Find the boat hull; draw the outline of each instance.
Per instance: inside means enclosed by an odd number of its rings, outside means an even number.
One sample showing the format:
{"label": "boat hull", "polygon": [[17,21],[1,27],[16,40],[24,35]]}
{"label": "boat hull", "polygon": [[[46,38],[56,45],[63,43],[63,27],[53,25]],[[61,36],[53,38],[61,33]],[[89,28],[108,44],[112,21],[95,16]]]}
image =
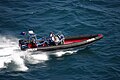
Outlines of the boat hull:
{"label": "boat hull", "polygon": [[89,35],[75,36],[65,37],[65,39],[64,44],[60,45],[52,46],[40,47],[36,48],[32,48],[32,50],[37,51],[52,51],[56,50],[67,49],[72,48],[85,46],[89,44],[94,42],[103,38],[103,35],[102,34],[98,34],[96,35]]}

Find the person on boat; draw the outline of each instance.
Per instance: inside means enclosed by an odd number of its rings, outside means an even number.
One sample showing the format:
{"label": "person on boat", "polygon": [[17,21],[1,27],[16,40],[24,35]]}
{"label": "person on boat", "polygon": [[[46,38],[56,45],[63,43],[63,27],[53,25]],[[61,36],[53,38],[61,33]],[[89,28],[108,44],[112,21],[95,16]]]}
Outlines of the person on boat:
{"label": "person on boat", "polygon": [[58,45],[59,41],[59,39],[52,31],[50,34],[50,44],[53,45]]}
{"label": "person on boat", "polygon": [[50,32],[49,38],[50,36],[49,41],[49,45],[55,45],[55,36],[53,32]]}
{"label": "person on boat", "polygon": [[58,45],[59,45],[60,40],[59,40],[58,36],[55,36],[55,44]]}
{"label": "person on boat", "polygon": [[60,44],[64,44],[65,37],[64,36],[60,31],[57,35],[60,41],[59,45]]}
{"label": "person on boat", "polygon": [[28,47],[33,48],[37,47],[37,43],[36,39],[37,41],[36,35],[32,30],[30,31],[28,31],[28,40],[29,42]]}

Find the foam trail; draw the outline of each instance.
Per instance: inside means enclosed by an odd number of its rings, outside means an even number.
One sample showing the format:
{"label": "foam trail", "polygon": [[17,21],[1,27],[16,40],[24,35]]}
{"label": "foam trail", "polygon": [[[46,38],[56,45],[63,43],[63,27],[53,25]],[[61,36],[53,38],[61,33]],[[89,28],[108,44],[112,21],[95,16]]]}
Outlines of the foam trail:
{"label": "foam trail", "polygon": [[14,71],[25,71],[29,69],[25,66],[24,61],[21,57],[20,59],[20,56],[15,54],[11,56],[11,61],[10,62],[5,64],[7,68],[8,69]]}
{"label": "foam trail", "polygon": [[47,54],[41,52],[40,54],[29,54],[25,55],[25,58],[24,58],[27,62],[27,63],[31,64],[35,64],[43,62],[49,60],[49,58]]}
{"label": "foam trail", "polygon": [[77,52],[79,50],[70,50],[66,51],[59,51],[51,54],[56,55],[56,57],[60,57],[66,54],[69,54],[70,55]]}
{"label": "foam trail", "polygon": [[17,45],[18,43],[17,44],[18,39],[13,37],[5,38],[7,37],[1,36],[0,37],[1,37],[0,42],[0,68],[5,68],[9,70],[20,71],[26,71],[28,69],[25,65],[24,60],[19,56],[21,55],[17,53],[22,53],[18,51],[15,50],[19,49]]}
{"label": "foam trail", "polygon": [[6,68],[5,63],[9,63],[11,60],[11,59],[7,57],[7,58],[2,57],[2,59],[0,56],[0,70],[2,68]]}

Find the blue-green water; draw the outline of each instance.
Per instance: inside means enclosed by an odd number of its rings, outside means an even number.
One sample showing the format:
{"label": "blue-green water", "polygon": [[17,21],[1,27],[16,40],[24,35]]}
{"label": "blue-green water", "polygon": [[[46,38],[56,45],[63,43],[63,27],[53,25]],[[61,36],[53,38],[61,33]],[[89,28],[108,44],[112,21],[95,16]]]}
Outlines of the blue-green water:
{"label": "blue-green water", "polygon": [[[120,78],[120,0],[112,0],[114,1],[106,0],[0,0],[0,56],[0,80],[119,80]],[[66,35],[64,36],[73,35],[92,34],[96,34],[100,33],[104,35],[104,38],[90,46],[84,49],[71,50],[63,51],[49,52],[45,53],[41,52],[35,53],[27,52],[23,52],[19,50],[18,46],[18,42],[17,42],[20,37],[19,33],[23,31],[26,31],[30,29],[33,29],[36,33],[42,36],[47,36],[51,31],[56,32],[61,31]],[[54,55],[55,56],[50,56],[50,54]]]}

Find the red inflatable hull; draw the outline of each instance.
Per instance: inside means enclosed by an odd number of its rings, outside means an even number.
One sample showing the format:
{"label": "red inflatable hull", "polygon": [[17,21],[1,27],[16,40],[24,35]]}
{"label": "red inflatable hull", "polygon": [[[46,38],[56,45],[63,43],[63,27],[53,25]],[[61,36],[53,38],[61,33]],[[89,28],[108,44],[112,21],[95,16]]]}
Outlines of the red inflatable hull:
{"label": "red inflatable hull", "polygon": [[73,36],[65,37],[65,39],[64,44],[55,46],[50,46],[42,47],[32,48],[32,50],[39,51],[50,51],[64,49],[73,48],[77,47],[81,47],[94,42],[103,38],[103,35],[102,34],[99,34],[95,35],[87,35],[77,36]]}

